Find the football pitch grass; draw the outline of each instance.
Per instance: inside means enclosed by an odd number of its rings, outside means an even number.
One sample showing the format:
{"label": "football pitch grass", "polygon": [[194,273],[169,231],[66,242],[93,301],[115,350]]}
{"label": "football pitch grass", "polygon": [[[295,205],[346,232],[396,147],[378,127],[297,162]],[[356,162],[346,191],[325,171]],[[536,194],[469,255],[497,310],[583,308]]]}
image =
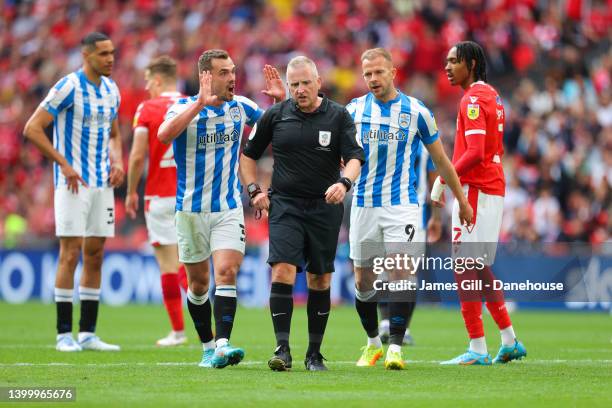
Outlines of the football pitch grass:
{"label": "football pitch grass", "polygon": [[[55,309],[53,304],[30,303],[21,305],[0,304],[0,386],[21,387],[76,387],[76,402],[28,404],[35,406],[243,406],[281,407],[300,406],[390,407],[395,406],[493,406],[498,407],[567,406],[612,407],[612,318],[606,313],[541,312],[519,310],[511,316],[517,333],[528,349],[528,358],[505,365],[458,367],[439,366],[437,362],[454,357],[465,350],[467,342],[462,320],[457,309],[418,307],[411,326],[417,346],[404,348],[404,357],[408,361],[404,371],[385,371],[381,358],[376,367],[358,368],[354,364],[365,341],[355,310],[349,306],[335,307],[332,311],[322,350],[328,361],[329,372],[308,372],[304,370],[303,359],[307,344],[306,313],[303,307],[295,308],[291,336],[293,367],[291,372],[271,372],[266,364],[275,346],[271,320],[267,309],[239,309],[231,343],[246,350],[246,358],[240,365],[219,369],[203,369],[198,367],[201,349],[187,312],[184,310],[189,345],[164,350],[154,346],[155,341],[167,333],[168,325],[162,305],[101,306],[98,331],[103,340],[121,345],[123,351],[114,353],[59,353],[54,350]],[[499,335],[490,316],[484,314],[489,351],[494,355],[499,345]],[[78,305],[73,319],[78,326]]]}

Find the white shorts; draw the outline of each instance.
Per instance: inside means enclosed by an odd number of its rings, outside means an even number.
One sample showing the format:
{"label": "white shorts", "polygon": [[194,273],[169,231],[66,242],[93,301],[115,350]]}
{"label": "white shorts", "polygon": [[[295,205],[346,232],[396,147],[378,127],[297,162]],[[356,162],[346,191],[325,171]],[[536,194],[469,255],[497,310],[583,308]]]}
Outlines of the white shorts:
{"label": "white shorts", "polygon": [[56,236],[61,237],[113,237],[115,224],[114,209],[114,193],[112,187],[86,187],[79,185],[78,194],[72,193],[66,185],[55,188],[54,205],[56,232]]}
{"label": "white shorts", "polygon": [[150,197],[145,198],[145,219],[150,243],[154,246],[167,245],[173,245],[177,243],[175,220],[176,197],[172,196],[170,197]]}
{"label": "white shorts", "polygon": [[202,213],[177,211],[175,215],[177,240],[178,240],[179,258],[180,263],[194,263],[201,262],[209,258],[213,251],[224,249],[236,250],[244,254],[245,250],[245,233],[243,209],[239,208],[211,213]]}
{"label": "white shorts", "polygon": [[503,213],[503,206],[504,196],[488,195],[477,189],[466,185],[463,189],[474,212],[472,224],[470,227],[460,225],[459,216],[459,206],[457,200],[454,200],[452,215],[452,231],[453,253],[455,257],[469,257],[473,258],[482,257],[485,265],[492,265],[494,261],[500,232]]}
{"label": "white shorts", "polygon": [[423,234],[418,233],[422,223],[420,218],[422,214],[417,204],[403,206],[365,207],[351,207],[349,240],[350,246],[350,257],[353,261],[355,266],[359,267],[369,265],[371,257],[382,256],[386,254],[403,253],[408,253],[413,256],[421,256],[425,250],[424,245]]}
{"label": "white shorts", "polygon": [[423,219],[424,215],[423,212],[425,211],[425,207],[421,206],[419,206],[419,210],[417,218],[417,223],[419,226],[416,231],[415,238],[414,236],[413,242],[421,242],[425,243],[427,240],[427,227],[426,223],[424,223]]}

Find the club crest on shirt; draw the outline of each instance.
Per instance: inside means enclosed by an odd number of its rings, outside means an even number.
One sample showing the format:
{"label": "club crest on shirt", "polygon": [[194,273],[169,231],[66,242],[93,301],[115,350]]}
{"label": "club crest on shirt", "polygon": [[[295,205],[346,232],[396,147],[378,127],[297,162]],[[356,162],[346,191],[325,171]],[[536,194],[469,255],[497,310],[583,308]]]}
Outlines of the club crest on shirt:
{"label": "club crest on shirt", "polygon": [[478,118],[479,116],[479,105],[477,104],[468,104],[467,107],[467,115],[469,119],[474,120]]}
{"label": "club crest on shirt", "polygon": [[329,131],[319,131],[319,144],[324,147],[330,146],[329,145],[331,141],[331,132]]}
{"label": "club crest on shirt", "polygon": [[407,113],[400,113],[399,118],[399,124],[401,128],[407,128],[410,126],[410,122],[411,116]]}
{"label": "club crest on shirt", "polygon": [[229,111],[231,117],[234,122],[236,122],[240,121],[241,117],[241,115],[239,107],[232,107]]}

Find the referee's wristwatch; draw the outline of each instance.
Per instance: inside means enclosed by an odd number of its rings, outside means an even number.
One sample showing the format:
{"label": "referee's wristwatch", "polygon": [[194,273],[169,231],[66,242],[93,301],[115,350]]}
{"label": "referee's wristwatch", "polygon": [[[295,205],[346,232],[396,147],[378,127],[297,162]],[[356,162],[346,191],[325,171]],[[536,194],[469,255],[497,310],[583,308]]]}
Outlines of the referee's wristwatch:
{"label": "referee's wristwatch", "polygon": [[345,177],[341,177],[338,181],[340,183],[344,185],[346,189],[346,192],[350,191],[353,185],[353,183],[349,178]]}
{"label": "referee's wristwatch", "polygon": [[262,192],[261,188],[260,187],[257,183],[249,183],[247,187],[247,191],[251,200],[257,195]]}

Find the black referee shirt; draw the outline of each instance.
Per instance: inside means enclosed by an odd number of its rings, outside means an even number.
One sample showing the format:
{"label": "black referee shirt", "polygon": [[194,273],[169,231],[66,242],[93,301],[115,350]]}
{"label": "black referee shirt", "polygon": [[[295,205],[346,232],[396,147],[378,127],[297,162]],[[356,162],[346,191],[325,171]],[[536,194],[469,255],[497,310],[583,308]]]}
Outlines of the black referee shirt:
{"label": "black referee shirt", "polygon": [[258,121],[256,130],[249,138],[243,152],[246,156],[255,160],[259,159],[269,144],[272,143],[274,162],[272,180],[272,190],[282,195],[312,199],[323,198],[328,187],[336,182],[340,175],[340,157],[346,163],[351,159],[357,159],[364,163],[364,152],[355,139],[356,130],[352,117],[343,106],[324,97],[320,107],[312,113],[305,113],[300,110],[293,99],[288,99],[269,108]]}

